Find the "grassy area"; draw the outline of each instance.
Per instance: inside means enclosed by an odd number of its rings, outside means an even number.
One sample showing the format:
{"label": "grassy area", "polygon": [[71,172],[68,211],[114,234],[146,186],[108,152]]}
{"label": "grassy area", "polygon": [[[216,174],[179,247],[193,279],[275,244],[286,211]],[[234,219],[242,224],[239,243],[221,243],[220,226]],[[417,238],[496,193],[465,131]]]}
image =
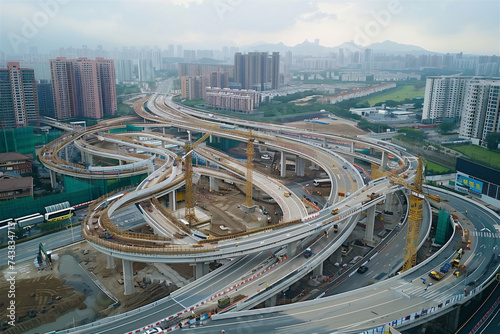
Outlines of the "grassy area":
{"label": "grassy area", "polygon": [[374,94],[374,95],[366,99],[361,100],[364,102],[368,102],[370,106],[374,106],[375,104],[389,100],[398,101],[403,101],[406,99],[413,99],[417,97],[423,97],[425,94],[425,87],[417,88],[413,85],[402,85],[404,86],[397,87],[386,92],[382,92],[378,94]]}
{"label": "grassy area", "polygon": [[446,146],[452,149],[458,151],[465,155],[470,159],[477,162],[496,169],[500,169],[500,151],[491,151],[485,148],[479,146],[471,145],[466,145],[464,146]]}
{"label": "grassy area", "polygon": [[446,174],[455,172],[455,171],[441,165],[428,161],[425,162],[425,167],[426,175],[433,175]]}

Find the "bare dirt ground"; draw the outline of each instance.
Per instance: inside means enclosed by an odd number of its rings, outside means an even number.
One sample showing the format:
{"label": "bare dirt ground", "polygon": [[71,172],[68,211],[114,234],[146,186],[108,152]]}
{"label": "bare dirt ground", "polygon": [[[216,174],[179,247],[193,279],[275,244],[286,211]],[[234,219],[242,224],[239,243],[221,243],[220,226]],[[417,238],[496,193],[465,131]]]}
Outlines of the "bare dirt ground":
{"label": "bare dirt ground", "polygon": [[[5,329],[2,333],[21,333],[31,328],[34,328],[44,323],[55,321],[58,317],[70,310],[76,308],[83,309],[87,307],[83,302],[86,297],[82,294],[78,292],[71,286],[65,285],[65,280],[58,278],[59,272],[59,267],[56,260],[51,268],[40,271],[37,270],[32,261],[20,264],[18,264],[16,268],[17,273],[15,283],[15,301],[15,328],[2,322],[2,330]],[[2,305],[0,316],[3,320],[7,319],[7,308],[10,304],[10,299],[8,297],[10,285],[6,278],[9,278],[8,270],[4,270],[0,282],[0,302]]]}
{"label": "bare dirt ground", "polygon": [[[193,267],[188,264],[177,264],[167,265],[178,274],[176,279],[169,277],[172,271],[164,271],[149,263],[134,263],[133,267],[136,293],[128,296],[123,295],[123,285],[120,284],[123,277],[121,260],[115,259],[115,267],[111,269],[107,268],[107,259],[105,255],[97,251],[91,246],[85,242],[57,251],[58,256],[71,255],[76,259],[92,278],[97,279],[119,300],[120,306],[100,311],[100,316],[116,315],[150,303],[165,297],[177,288],[180,280],[182,284],[187,284],[193,278]],[[16,300],[21,302],[16,305],[16,315],[21,318],[16,318],[16,327],[10,328],[4,333],[20,333],[43,324],[52,322],[65,313],[76,308],[86,308],[84,301],[86,297],[71,286],[65,285],[65,280],[59,278],[59,263],[55,259],[52,266],[42,271],[38,271],[31,261],[20,264],[23,269],[16,277]],[[197,192],[196,199],[197,205],[209,211],[212,216],[212,223],[207,225],[205,229],[214,235],[224,235],[256,227],[267,225],[267,216],[262,215],[258,209],[255,214],[247,214],[237,207],[245,202],[245,196],[237,187],[222,183],[219,192],[211,193],[203,182],[195,188]],[[9,285],[4,275],[0,280],[0,295],[6,300],[0,300],[6,306],[10,302],[7,298]],[[7,309],[3,306],[1,312],[2,319],[7,319]],[[30,311],[32,316],[36,314],[32,319],[27,316]]]}

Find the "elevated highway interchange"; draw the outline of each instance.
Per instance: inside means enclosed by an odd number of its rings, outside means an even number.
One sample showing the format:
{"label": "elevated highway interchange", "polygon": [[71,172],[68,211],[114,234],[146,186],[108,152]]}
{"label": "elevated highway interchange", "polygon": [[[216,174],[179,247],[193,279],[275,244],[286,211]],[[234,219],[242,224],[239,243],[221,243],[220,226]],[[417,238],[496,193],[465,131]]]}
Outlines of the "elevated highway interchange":
{"label": "elevated highway interchange", "polygon": [[[177,262],[181,256],[184,262],[204,262],[219,259],[225,257],[237,257],[244,256],[247,258],[253,253],[258,253],[265,249],[275,250],[285,245],[290,249],[296,248],[297,244],[290,247],[295,242],[300,243],[309,238],[312,238],[320,232],[331,228],[334,222],[342,222],[342,226],[340,236],[346,234],[344,231],[348,231],[351,227],[354,228],[357,216],[362,210],[372,207],[389,193],[396,191],[399,187],[391,186],[388,181],[383,179],[374,184],[365,186],[356,191],[349,197],[338,203],[333,206],[325,208],[313,217],[307,217],[307,220],[303,219],[300,224],[292,225],[285,230],[279,230],[271,231],[261,234],[256,234],[244,239],[239,239],[237,244],[233,241],[220,241],[217,245],[216,249],[212,249],[198,253],[183,254],[182,256],[177,252],[174,254],[165,254],[165,250],[157,252],[148,252],[148,254],[139,254],[136,250],[132,252],[117,251],[108,245],[104,246],[102,242],[95,243],[96,248],[104,252],[122,259],[129,259],[135,261],[140,260],[149,262],[154,261]],[[378,291],[376,294],[362,297],[364,305],[369,305],[370,301],[363,300],[373,298],[373,303],[381,302],[385,302],[389,303],[388,295],[392,290],[393,306],[395,301],[403,307],[397,309],[405,310],[406,296],[394,298],[398,291],[393,285],[390,287],[377,287]],[[241,328],[242,322],[237,323],[231,323],[231,319],[238,316],[230,316],[235,312],[231,312],[227,315],[223,315],[214,317],[213,326],[228,326],[228,328]],[[327,317],[319,312],[315,314],[324,320],[311,322],[314,329],[319,331],[323,328],[327,328],[330,318],[330,330],[333,328],[331,322],[332,318]],[[338,327],[348,330],[359,331],[365,328],[374,328],[370,322],[375,320],[365,320],[358,324],[351,323],[348,327]],[[374,193],[382,195],[370,203],[362,203],[366,201],[367,194]],[[285,329],[293,330],[293,327],[298,324],[287,317]],[[318,301],[309,302],[305,307],[317,304],[320,310],[322,304],[327,302],[321,299]],[[247,317],[257,316],[253,313],[244,313],[238,312],[237,315]],[[386,282],[388,284],[393,281],[400,285],[403,283],[399,281],[400,277],[397,277]],[[330,211],[335,207],[339,209],[339,214],[334,217]],[[395,317],[396,313],[386,313],[387,320]],[[300,308],[300,304],[289,306],[282,310],[288,310],[288,307],[295,308]],[[309,318],[314,311],[308,313],[304,311],[303,316]],[[275,312],[269,314],[282,314],[281,309],[277,308]],[[355,293],[366,293],[368,289],[363,289]],[[365,316],[364,312],[360,312],[355,317]],[[341,238],[337,237],[339,244],[333,247],[338,247],[341,243]],[[309,270],[315,269],[310,265],[304,269]],[[336,200],[331,194],[331,204]],[[260,323],[261,321],[255,321],[249,320],[253,323]],[[299,319],[302,317],[295,314],[295,318]],[[284,324],[278,321],[274,325]],[[203,332],[207,328],[197,329]],[[289,252],[289,256],[293,256],[293,252]],[[408,307],[406,311],[414,310]],[[276,266],[276,268],[283,268],[283,266]],[[296,327],[304,329],[301,325]],[[311,306],[312,311],[316,306]],[[267,322],[262,326],[268,326]],[[191,131],[196,128],[190,127]],[[354,298],[353,303],[358,299]],[[314,316],[309,319],[316,319]],[[269,327],[279,330],[279,328]],[[369,316],[365,319],[371,319]],[[213,131],[213,127],[209,130]],[[321,247],[324,249],[329,247]],[[347,298],[351,298],[350,294]],[[389,149],[384,148],[389,152]],[[273,311],[276,309],[269,309]]]}

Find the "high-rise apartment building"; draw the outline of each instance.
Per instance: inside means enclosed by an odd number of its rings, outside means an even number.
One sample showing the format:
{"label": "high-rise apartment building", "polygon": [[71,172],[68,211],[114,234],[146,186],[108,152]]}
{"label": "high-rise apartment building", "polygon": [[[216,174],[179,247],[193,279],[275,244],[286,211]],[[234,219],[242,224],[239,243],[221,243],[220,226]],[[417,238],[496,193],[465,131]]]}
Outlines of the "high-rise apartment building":
{"label": "high-rise apartment building", "polygon": [[209,76],[181,76],[181,97],[188,100],[197,99],[203,99],[205,95],[205,88],[208,84],[209,80]]}
{"label": "high-rise apartment building", "polygon": [[117,109],[116,84],[114,62],[112,59],[107,59],[96,57],[96,63],[98,68],[99,78],[99,87],[101,92],[102,110],[104,115],[113,115]]}
{"label": "high-rise apartment building", "polygon": [[138,65],[138,71],[139,81],[144,82],[150,82],[154,81],[154,74],[153,63],[151,59],[140,59]]}
{"label": "high-rise apartment building", "polygon": [[206,64],[184,63],[178,63],[178,77],[187,76],[201,76],[208,75],[215,72],[227,72],[229,78],[232,78],[233,70],[233,65],[211,64]]}
{"label": "high-rise apartment building", "polygon": [[434,123],[437,121],[457,121],[460,119],[466,84],[472,77],[452,76],[436,76],[434,77],[428,77],[426,83],[422,120],[430,123]]}
{"label": "high-rise apartment building", "polygon": [[208,86],[212,87],[225,88],[229,87],[229,79],[233,71],[233,66],[229,65],[221,65],[215,64],[211,65],[207,64],[201,64],[179,63],[178,66],[178,73],[181,80],[181,94],[182,98],[191,99],[198,99],[205,98],[205,93],[204,89]]}
{"label": "high-rise apartment building", "polygon": [[40,116],[46,116],[54,118],[55,117],[54,102],[53,97],[52,86],[49,80],[42,80],[38,80],[36,85],[39,109]]}
{"label": "high-rise apartment building", "polygon": [[237,51],[234,58],[234,81],[240,83],[242,88],[247,89],[252,89],[260,91],[279,88],[279,65],[280,59],[279,52],[274,52],[270,57],[267,52],[251,52],[247,54],[243,54]]}
{"label": "high-rise apartment building", "polygon": [[75,82],[74,74],[71,61],[67,61],[65,57],[59,57],[50,61],[50,67],[51,71],[53,99],[55,106],[55,117],[62,120],[72,118],[77,116],[76,111],[76,92],[74,88]]}
{"label": "high-rise apartment building", "polygon": [[50,61],[53,93],[55,106],[56,119],[66,119],[74,117],[85,117],[99,119],[106,115],[113,115],[117,108],[115,80],[115,72],[113,60],[101,58],[97,58],[93,60],[86,58],[81,58],[69,60],[63,57],[59,57]]}
{"label": "high-rise apartment building", "polygon": [[169,44],[168,47],[168,51],[166,57],[174,57],[175,55],[175,46],[173,44]]}
{"label": "high-rise apartment building", "polygon": [[271,74],[271,89],[278,89],[279,87],[279,81],[280,57],[279,52],[274,52],[272,53]]}
{"label": "high-rise apartment building", "polygon": [[40,126],[38,102],[34,69],[21,68],[18,62],[7,62],[7,69],[0,69],[0,128],[4,129],[11,128],[19,128],[27,126]]}
{"label": "high-rise apartment building", "polygon": [[286,76],[290,75],[291,71],[290,73],[292,62],[292,53],[291,51],[287,51],[285,54],[284,59],[284,75]]}
{"label": "high-rise apartment building", "polygon": [[120,60],[116,60],[116,77],[118,82],[124,82],[131,81],[133,80],[134,68],[133,60],[131,59],[118,59]]}
{"label": "high-rise apartment building", "polygon": [[493,79],[472,79],[467,83],[465,93],[463,109],[460,126],[459,135],[462,138],[470,139],[477,144],[486,146],[486,137],[489,132],[500,132],[500,77]]}

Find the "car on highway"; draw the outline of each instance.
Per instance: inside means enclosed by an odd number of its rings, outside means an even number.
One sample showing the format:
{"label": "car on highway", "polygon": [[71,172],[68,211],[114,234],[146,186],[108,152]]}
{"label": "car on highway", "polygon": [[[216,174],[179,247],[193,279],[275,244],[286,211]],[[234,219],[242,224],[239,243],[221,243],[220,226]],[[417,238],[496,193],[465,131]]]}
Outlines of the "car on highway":
{"label": "car on highway", "polygon": [[151,328],[145,331],[144,334],[152,334],[161,333],[164,331],[159,327],[155,327]]}
{"label": "car on highway", "polygon": [[366,272],[367,270],[368,272],[368,267],[364,266],[360,266],[357,271],[358,273],[362,274]]}

